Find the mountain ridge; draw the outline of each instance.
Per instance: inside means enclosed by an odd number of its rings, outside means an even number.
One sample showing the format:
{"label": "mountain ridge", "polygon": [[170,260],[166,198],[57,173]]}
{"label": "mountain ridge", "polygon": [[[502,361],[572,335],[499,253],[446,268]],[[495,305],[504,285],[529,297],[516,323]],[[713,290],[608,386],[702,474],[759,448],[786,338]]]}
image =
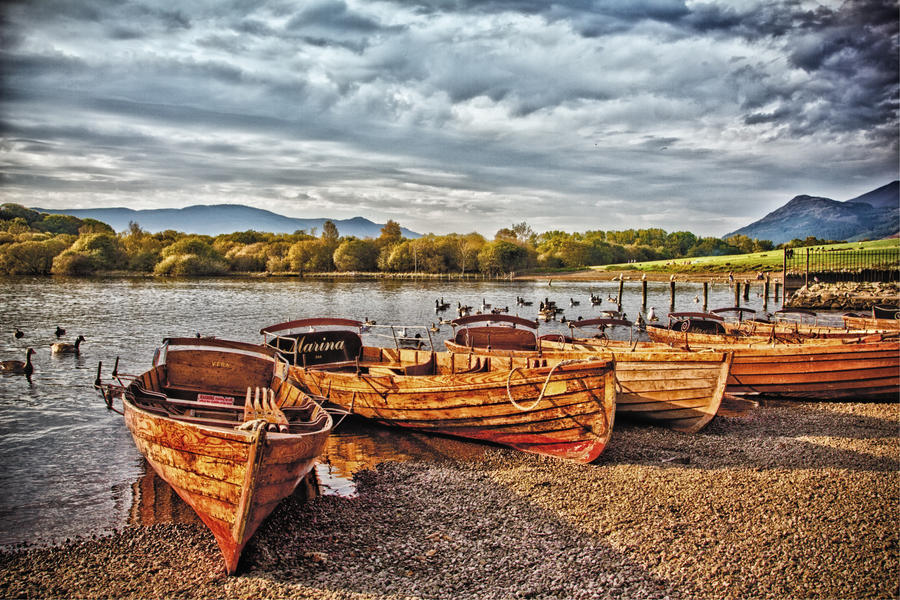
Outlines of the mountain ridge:
{"label": "mountain ridge", "polygon": [[[181,208],[133,209],[122,207],[83,209],[50,209],[31,207],[35,211],[52,214],[64,214],[82,218],[91,218],[108,224],[116,231],[127,230],[130,222],[135,222],[148,232],[155,233],[170,229],[186,233],[209,235],[227,234],[250,229],[270,233],[292,233],[297,230],[304,230],[309,234],[315,229],[320,233],[325,222],[330,220],[335,224],[341,236],[354,236],[360,238],[377,238],[384,226],[360,216],[348,219],[302,218],[289,217],[266,210],[239,204],[218,204],[214,205],[192,205]],[[422,234],[401,227],[402,236],[409,238],[420,238]]]}
{"label": "mountain ridge", "polygon": [[797,238],[804,239],[809,236],[825,239],[856,241],[866,239],[880,239],[897,234],[900,229],[900,181],[895,181],[843,202],[828,198],[806,195],[795,196],[784,205],[751,224],[724,235],[723,239],[740,234],[752,238],[771,241],[777,245]]}

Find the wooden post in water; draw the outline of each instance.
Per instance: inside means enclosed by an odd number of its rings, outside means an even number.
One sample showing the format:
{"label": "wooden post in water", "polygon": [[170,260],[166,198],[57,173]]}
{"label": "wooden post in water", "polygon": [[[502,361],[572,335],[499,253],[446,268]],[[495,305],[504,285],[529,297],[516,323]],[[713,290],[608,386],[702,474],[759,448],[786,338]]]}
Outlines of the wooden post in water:
{"label": "wooden post in water", "polygon": [[735,280],[733,289],[734,293],[734,306],[739,308],[740,304],[740,283]]}
{"label": "wooden post in water", "polygon": [[673,278],[670,282],[670,307],[669,312],[674,312],[675,308],[675,282]]}
{"label": "wooden post in water", "polygon": [[774,290],[774,301],[777,303],[779,299],[779,295],[780,289],[781,284],[780,283],[776,281],[775,283]]}
{"label": "wooden post in water", "polygon": [[768,306],[770,280],[768,275],[766,275],[763,286],[763,310],[767,312]]}
{"label": "wooden post in water", "polygon": [[648,283],[645,278],[642,282],[642,312],[646,313],[647,307]]}
{"label": "wooden post in water", "polygon": [[[622,275],[620,273],[619,280],[617,302],[617,306],[621,307],[623,303],[623,291],[624,283]],[[621,312],[621,308],[617,309]]]}
{"label": "wooden post in water", "polygon": [[708,304],[709,282],[704,280],[703,285],[703,312],[707,311]]}
{"label": "wooden post in water", "polygon": [[745,301],[749,301],[750,286],[750,282],[745,282],[744,285],[743,294],[743,298]]}

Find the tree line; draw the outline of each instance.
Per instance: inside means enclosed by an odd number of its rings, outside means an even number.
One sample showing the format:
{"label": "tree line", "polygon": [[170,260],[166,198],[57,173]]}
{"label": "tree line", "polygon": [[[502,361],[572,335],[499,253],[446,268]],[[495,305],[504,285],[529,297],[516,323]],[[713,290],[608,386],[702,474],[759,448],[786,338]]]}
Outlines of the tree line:
{"label": "tree line", "polygon": [[[117,233],[105,222],[66,215],[41,213],[16,204],[0,204],[0,275],[68,275],[81,276],[117,271],[173,276],[219,275],[250,272],[287,273],[365,272],[482,274],[491,276],[529,270],[575,269],[593,265],[755,252],[774,249],[772,242],[739,235],[728,238],[700,237],[685,231],[669,233],[656,228],[574,233],[551,231],[537,234],[524,222],[499,230],[492,241],[477,233],[437,235],[431,234],[415,239],[403,238],[399,223],[389,219],[377,238],[341,237],[335,224],[327,220],[321,233],[299,230],[287,235],[250,230],[214,236],[191,234],[170,230],[150,234],[133,221],[127,230]],[[823,240],[806,243],[794,239],[793,245],[824,244]]]}

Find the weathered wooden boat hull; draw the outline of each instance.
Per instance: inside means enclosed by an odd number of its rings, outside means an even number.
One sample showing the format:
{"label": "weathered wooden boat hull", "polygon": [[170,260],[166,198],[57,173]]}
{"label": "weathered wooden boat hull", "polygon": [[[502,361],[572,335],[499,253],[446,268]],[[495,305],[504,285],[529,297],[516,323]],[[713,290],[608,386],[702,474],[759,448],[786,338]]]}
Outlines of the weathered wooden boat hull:
{"label": "weathered wooden boat hull", "polygon": [[900,393],[900,345],[896,342],[817,345],[803,344],[753,348],[734,348],[735,356],[727,388],[728,393],[741,394],[762,394],[807,399],[840,400],[857,400],[896,399]]}
{"label": "weathered wooden boat hull", "polygon": [[555,360],[591,358],[614,361],[617,386],[616,413],[618,417],[646,421],[686,433],[695,433],[707,425],[714,417],[722,400],[731,363],[731,354],[726,352],[691,352],[665,348],[657,350],[603,347],[540,340],[540,351],[518,350],[488,350],[483,348],[464,346],[449,340],[444,343],[451,353],[501,356],[512,355],[519,357],[551,359]]}
{"label": "weathered wooden boat hull", "polygon": [[774,329],[752,332],[733,329],[727,333],[709,333],[693,330],[685,331],[650,325],[645,330],[652,342],[689,348],[696,346],[701,347],[719,344],[802,344],[806,345],[861,342],[878,335],[878,330],[837,330],[827,334],[822,330],[818,334],[798,332],[785,329]]}
{"label": "weathered wooden boat hull", "polygon": [[313,467],[324,446],[328,432],[313,436],[300,436],[265,431],[245,432],[185,423],[143,410],[125,400],[124,405],[126,423],[139,450],[154,469],[198,515],[214,535],[224,558],[226,571],[230,574],[235,572],[243,549],[263,521],[285,497],[289,496]]}
{"label": "weathered wooden boat hull", "polygon": [[[835,339],[831,340],[808,340],[801,343],[776,343],[756,342],[734,343],[702,340],[700,334],[692,334],[687,337],[691,349],[702,348],[733,352],[734,356],[726,389],[728,394],[760,394],[809,399],[844,400],[896,399],[900,393],[900,342],[893,340],[864,342]],[[684,344],[684,334],[671,336],[672,345],[680,346]]]}
{"label": "weathered wooden boat hull", "polygon": [[[287,364],[277,361],[275,352],[261,346],[223,340],[168,339],[154,359],[154,367],[139,376],[132,377],[126,387],[98,384],[111,407],[112,390],[122,398],[124,419],[136,445],[151,466],[194,511],[213,533],[223,556],[227,573],[234,573],[246,543],[281,500],[289,495],[312,469],[323,450],[333,424],[330,415],[299,388],[286,380]],[[268,388],[276,406],[290,406],[291,417],[280,432],[275,421],[268,422],[275,430],[267,431],[267,420],[248,417],[244,404],[246,387]]]}
{"label": "weathered wooden boat hull", "polygon": [[[540,366],[523,359],[506,359],[499,361],[486,357],[469,362],[453,355],[414,350],[364,347],[359,366],[343,370],[315,367],[291,366],[290,375],[303,387],[354,414],[387,425],[496,443],[529,452],[590,463],[602,453],[611,435],[616,405],[616,390],[613,367],[609,362],[593,360],[567,364],[563,361],[542,361]],[[435,362],[434,374],[408,375],[393,373],[389,367],[366,366],[384,364],[424,364],[431,360]]]}
{"label": "weathered wooden boat hull", "polygon": [[878,329],[867,327],[839,327],[798,323],[780,322],[766,322],[751,320],[739,322],[726,321],[721,324],[727,333],[739,336],[755,336],[782,341],[802,341],[806,339],[827,339],[831,338],[846,339],[859,338],[878,333]]}
{"label": "weathered wooden boat hull", "polygon": [[844,314],[841,318],[847,328],[856,329],[864,329],[884,331],[896,331],[900,330],[900,319],[876,318],[848,314]]}

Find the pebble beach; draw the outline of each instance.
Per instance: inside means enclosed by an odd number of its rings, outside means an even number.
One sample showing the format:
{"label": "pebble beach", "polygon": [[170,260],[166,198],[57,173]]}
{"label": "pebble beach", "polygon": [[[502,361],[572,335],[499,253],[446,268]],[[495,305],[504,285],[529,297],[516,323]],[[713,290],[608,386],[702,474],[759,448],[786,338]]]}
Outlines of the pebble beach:
{"label": "pebble beach", "polygon": [[0,552],[0,596],[7,598],[501,598],[897,598],[900,592],[900,403],[762,402],[751,410],[717,418],[700,434],[686,435],[655,427],[617,421],[610,444],[595,464],[584,465],[492,447],[474,456],[384,463],[356,474],[356,497],[320,496],[305,501],[299,494],[283,502],[247,546],[237,576],[226,577],[213,536],[200,524],[173,523],[127,527],[107,536],[72,540],[56,547],[11,547]]}

